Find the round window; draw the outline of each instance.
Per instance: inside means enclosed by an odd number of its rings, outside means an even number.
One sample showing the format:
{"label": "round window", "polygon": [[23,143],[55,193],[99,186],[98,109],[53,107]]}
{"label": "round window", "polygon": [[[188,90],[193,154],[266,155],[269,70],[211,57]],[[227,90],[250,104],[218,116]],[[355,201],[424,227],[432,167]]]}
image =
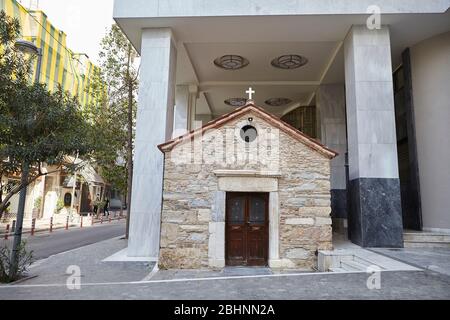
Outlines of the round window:
{"label": "round window", "polygon": [[245,125],[241,130],[241,137],[246,143],[250,143],[256,140],[258,134],[256,128],[250,125]]}

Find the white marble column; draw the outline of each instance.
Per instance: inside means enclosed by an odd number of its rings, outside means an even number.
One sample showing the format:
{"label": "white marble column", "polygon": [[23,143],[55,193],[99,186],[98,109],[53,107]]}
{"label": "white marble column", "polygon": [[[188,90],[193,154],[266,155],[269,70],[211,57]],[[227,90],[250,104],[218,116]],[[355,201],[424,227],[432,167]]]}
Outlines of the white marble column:
{"label": "white marble column", "polygon": [[174,110],[174,129],[173,136],[174,138],[182,135],[191,130],[196,129],[195,125],[196,115],[196,108],[198,96],[198,87],[195,85],[178,85],[176,89],[176,104]]}
{"label": "white marble column", "polygon": [[369,30],[365,25],[352,27],[345,40],[345,62],[348,138],[350,182],[349,186],[350,196],[349,235],[353,242],[366,247],[403,247],[400,189],[397,154],[397,145],[394,103],[390,35],[388,27],[383,27],[379,30]]}
{"label": "white marble column", "polygon": [[321,141],[328,147],[338,152],[339,156],[332,160],[331,165],[331,178],[332,200],[333,217],[343,219],[347,218],[347,182],[345,162],[345,156],[347,152],[346,106],[345,95],[345,86],[340,84],[334,84],[332,85],[323,85],[318,88],[316,96],[316,103],[320,120]]}
{"label": "white marble column", "polygon": [[133,182],[133,193],[131,203],[130,238],[127,253],[129,257],[149,257],[157,260],[159,254],[160,226],[162,203],[163,169],[163,155],[156,146],[170,139],[173,129],[173,110],[175,102],[175,77],[177,54],[172,32],[168,27],[159,29],[144,29],[142,35],[141,67],[136,136],[134,171]]}
{"label": "white marble column", "polygon": [[198,86],[194,85],[190,85],[189,88],[189,115],[188,119],[189,119],[188,125],[188,129],[189,131],[193,130],[198,129],[196,118],[197,114],[197,103],[199,96],[199,90]]}
{"label": "white marble column", "polygon": [[282,262],[280,259],[280,211],[279,192],[271,192],[269,202],[269,264],[270,268],[282,268]]}
{"label": "white marble column", "polygon": [[189,127],[189,97],[190,99],[189,90],[189,86],[185,85],[177,85],[176,90],[176,102],[174,110],[174,124],[173,133],[172,137],[174,138],[180,136],[184,134],[188,131]]}

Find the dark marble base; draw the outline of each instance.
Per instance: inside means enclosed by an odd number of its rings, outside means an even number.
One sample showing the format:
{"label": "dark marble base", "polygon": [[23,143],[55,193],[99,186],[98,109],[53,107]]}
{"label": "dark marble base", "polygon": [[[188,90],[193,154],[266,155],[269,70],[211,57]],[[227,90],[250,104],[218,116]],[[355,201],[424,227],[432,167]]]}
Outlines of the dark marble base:
{"label": "dark marble base", "polygon": [[349,218],[348,216],[349,237],[352,242],[363,247],[382,248],[403,248],[403,230],[400,183],[398,179],[362,178],[351,181],[349,185]]}
{"label": "dark marble base", "polygon": [[332,214],[332,218],[343,219],[347,219],[348,214],[347,199],[347,190],[331,190],[331,200]]}

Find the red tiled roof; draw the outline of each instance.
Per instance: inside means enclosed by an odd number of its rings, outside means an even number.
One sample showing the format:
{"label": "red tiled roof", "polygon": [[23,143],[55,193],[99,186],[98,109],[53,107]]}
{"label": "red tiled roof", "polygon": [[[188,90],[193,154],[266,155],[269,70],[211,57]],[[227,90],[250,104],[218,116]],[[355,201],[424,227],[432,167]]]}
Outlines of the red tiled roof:
{"label": "red tiled roof", "polygon": [[168,141],[158,146],[159,149],[164,153],[172,150],[177,145],[185,141],[190,140],[197,135],[202,134],[208,130],[220,127],[225,124],[248,113],[253,112],[261,118],[284,132],[299,141],[330,159],[337,157],[338,153],[328,148],[316,140],[308,136],[285,122],[279,118],[269,113],[262,108],[255,105],[253,101],[249,101],[246,105],[216,119],[206,124],[201,128],[194,130],[174,139]]}

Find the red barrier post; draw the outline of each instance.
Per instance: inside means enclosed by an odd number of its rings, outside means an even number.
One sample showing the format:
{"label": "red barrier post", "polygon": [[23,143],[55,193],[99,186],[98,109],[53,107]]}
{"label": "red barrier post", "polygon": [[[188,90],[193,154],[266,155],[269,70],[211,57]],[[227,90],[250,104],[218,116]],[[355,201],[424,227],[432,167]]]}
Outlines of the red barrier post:
{"label": "red barrier post", "polygon": [[67,216],[65,230],[68,230],[69,228],[69,216]]}
{"label": "red barrier post", "polygon": [[100,223],[103,224],[103,217],[101,217]]}
{"label": "red barrier post", "polygon": [[14,233],[16,228],[16,220],[13,220],[11,229],[11,233]]}
{"label": "red barrier post", "polygon": [[51,217],[50,220],[50,230],[49,230],[51,234],[53,231],[53,217]]}
{"label": "red barrier post", "polygon": [[36,219],[32,219],[31,234],[31,236],[34,236],[35,233]]}
{"label": "red barrier post", "polygon": [[10,226],[9,223],[6,227],[6,232],[4,238],[6,240],[8,240],[10,230]]}
{"label": "red barrier post", "polygon": [[80,228],[83,228],[83,216],[81,216],[80,223]]}

